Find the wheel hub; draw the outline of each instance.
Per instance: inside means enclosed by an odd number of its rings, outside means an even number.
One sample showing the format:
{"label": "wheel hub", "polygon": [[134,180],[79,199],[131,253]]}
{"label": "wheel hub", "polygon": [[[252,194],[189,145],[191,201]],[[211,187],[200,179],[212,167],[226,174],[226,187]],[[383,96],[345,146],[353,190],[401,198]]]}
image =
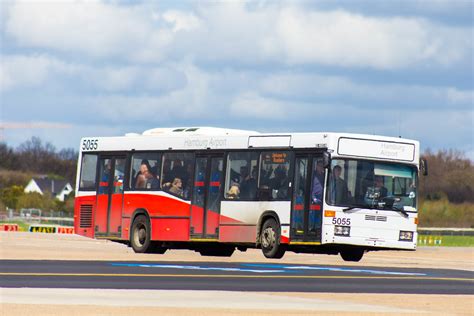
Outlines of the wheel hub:
{"label": "wheel hub", "polygon": [[274,230],[270,227],[268,227],[263,231],[262,240],[262,246],[265,248],[271,248],[275,243],[275,239],[276,239]]}

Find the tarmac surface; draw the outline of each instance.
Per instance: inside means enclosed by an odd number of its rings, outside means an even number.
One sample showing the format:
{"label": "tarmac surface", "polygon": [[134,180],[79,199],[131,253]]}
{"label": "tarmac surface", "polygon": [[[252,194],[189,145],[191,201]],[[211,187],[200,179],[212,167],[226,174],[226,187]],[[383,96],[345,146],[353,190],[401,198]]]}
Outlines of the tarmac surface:
{"label": "tarmac surface", "polygon": [[292,292],[372,293],[439,294],[474,294],[474,272],[461,270],[439,269],[389,268],[313,265],[302,265],[271,263],[182,262],[151,261],[153,262],[64,261],[0,260],[0,284],[4,287],[57,288],[125,289],[151,289],[225,291]]}
{"label": "tarmac surface", "polygon": [[[474,248],[423,247],[414,252],[383,251],[367,253],[360,263],[347,263],[337,256],[286,253],[282,260],[266,260],[258,249],[242,253],[237,251],[231,258],[201,257],[198,253],[184,250],[169,251],[163,255],[136,254],[124,245],[103,240],[95,240],[73,235],[54,235],[35,233],[0,233],[0,305],[1,315],[125,315],[315,315],[319,314],[358,315],[438,314],[463,315],[474,315],[474,302],[472,274],[474,270]],[[284,270],[284,272],[254,272],[241,270]],[[439,294],[412,294],[408,293],[435,293]],[[439,293],[465,293],[455,295]]]}

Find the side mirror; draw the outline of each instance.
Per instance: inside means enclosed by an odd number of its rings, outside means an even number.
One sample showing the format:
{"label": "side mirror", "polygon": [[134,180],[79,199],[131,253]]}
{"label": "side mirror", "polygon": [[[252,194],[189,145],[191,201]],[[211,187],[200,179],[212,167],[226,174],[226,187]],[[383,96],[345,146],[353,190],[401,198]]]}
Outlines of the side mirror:
{"label": "side mirror", "polygon": [[329,152],[325,151],[323,154],[323,167],[325,168],[329,168],[331,164],[331,154]]}
{"label": "side mirror", "polygon": [[426,159],[424,158],[423,157],[420,161],[420,169],[423,176],[427,176],[428,174],[428,163]]}

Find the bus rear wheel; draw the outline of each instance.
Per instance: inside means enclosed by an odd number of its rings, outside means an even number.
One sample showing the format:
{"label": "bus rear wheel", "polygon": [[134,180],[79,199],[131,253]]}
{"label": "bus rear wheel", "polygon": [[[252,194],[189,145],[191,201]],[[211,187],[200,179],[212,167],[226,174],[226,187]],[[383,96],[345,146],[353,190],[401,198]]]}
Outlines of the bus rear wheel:
{"label": "bus rear wheel", "polygon": [[263,225],[261,230],[260,237],[261,248],[263,253],[266,258],[278,259],[282,258],[286,250],[286,247],[280,243],[280,230],[277,223],[275,219],[271,218],[265,221]]}
{"label": "bus rear wheel", "polygon": [[134,220],[131,228],[130,243],[133,250],[137,253],[147,253],[151,252],[152,248],[151,238],[150,225],[148,218],[144,215],[138,215]]}
{"label": "bus rear wheel", "polygon": [[349,249],[340,251],[341,258],[345,261],[354,262],[359,262],[362,258],[364,254],[364,250],[362,249]]}
{"label": "bus rear wheel", "polygon": [[156,254],[164,254],[168,249],[165,247],[163,247],[163,243],[161,242],[153,241],[155,242],[151,242],[150,250],[148,252]]}
{"label": "bus rear wheel", "polygon": [[210,256],[227,257],[231,257],[235,250],[235,247],[232,246],[223,245],[219,246],[218,246],[200,249],[199,252],[202,256]]}

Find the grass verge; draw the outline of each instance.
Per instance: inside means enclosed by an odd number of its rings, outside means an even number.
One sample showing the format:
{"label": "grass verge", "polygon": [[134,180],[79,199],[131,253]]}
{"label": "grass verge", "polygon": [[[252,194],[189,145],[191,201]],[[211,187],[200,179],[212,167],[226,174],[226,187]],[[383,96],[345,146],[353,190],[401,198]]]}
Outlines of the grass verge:
{"label": "grass verge", "polygon": [[436,246],[457,247],[474,247],[474,236],[447,236],[425,235],[418,235],[418,241],[417,246]]}

